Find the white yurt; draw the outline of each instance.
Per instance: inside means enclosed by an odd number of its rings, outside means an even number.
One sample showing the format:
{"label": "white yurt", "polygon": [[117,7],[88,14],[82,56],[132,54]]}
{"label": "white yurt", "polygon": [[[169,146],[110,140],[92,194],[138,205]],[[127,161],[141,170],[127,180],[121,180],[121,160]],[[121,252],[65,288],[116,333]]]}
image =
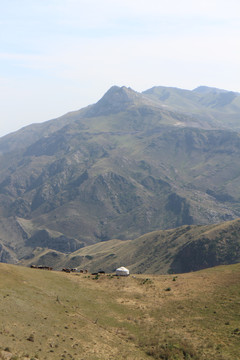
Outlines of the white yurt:
{"label": "white yurt", "polygon": [[129,274],[129,270],[127,268],[123,267],[120,267],[116,269],[116,275],[119,276],[128,276]]}

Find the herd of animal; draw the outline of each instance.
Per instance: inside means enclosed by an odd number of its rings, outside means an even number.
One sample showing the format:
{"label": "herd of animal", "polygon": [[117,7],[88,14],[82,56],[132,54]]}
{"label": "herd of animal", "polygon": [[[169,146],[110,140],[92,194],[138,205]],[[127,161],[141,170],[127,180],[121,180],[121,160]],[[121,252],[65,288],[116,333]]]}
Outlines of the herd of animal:
{"label": "herd of animal", "polygon": [[63,271],[68,273],[73,272],[88,273],[88,270],[83,269],[79,270],[76,268],[62,268],[62,272]]}
{"label": "herd of animal", "polygon": [[[87,275],[88,271],[87,269],[82,269],[78,270],[77,268],[62,268],[62,271],[67,273],[76,272],[82,273]],[[29,267],[36,269],[49,270],[53,270],[53,268],[48,266],[38,265],[32,265]],[[95,272],[90,275],[106,274],[105,273],[105,271],[100,270],[97,272]]]}
{"label": "herd of animal", "polygon": [[36,269],[49,270],[53,270],[53,268],[48,266],[38,265],[32,265],[29,267]]}

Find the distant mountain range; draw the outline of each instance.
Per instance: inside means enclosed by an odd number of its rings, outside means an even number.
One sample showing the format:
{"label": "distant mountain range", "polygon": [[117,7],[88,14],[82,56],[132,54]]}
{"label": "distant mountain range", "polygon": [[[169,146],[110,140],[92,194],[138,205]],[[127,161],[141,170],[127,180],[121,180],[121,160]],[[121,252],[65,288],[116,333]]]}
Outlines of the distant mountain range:
{"label": "distant mountain range", "polygon": [[155,87],[140,94],[129,88],[113,86],[97,103],[47,122],[28,126],[16,132],[0,138],[0,262],[25,262],[48,249],[67,255],[89,245],[113,239],[130,240],[152,231],[174,228],[186,225],[207,225],[240,218],[240,170],[239,166],[240,146],[240,94],[233,92],[202,86],[192,91],[173,88]]}

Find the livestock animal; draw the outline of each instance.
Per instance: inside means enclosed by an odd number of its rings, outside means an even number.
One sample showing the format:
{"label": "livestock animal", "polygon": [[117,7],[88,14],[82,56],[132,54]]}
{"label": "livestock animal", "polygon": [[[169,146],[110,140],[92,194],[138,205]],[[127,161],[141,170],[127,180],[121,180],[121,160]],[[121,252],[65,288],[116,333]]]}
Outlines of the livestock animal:
{"label": "livestock animal", "polygon": [[48,270],[53,270],[53,268],[48,266],[38,265],[39,266],[35,265],[31,265],[31,268],[37,269]]}
{"label": "livestock animal", "polygon": [[88,270],[86,269],[80,269],[79,271],[80,273],[84,273],[87,274],[88,272]]}

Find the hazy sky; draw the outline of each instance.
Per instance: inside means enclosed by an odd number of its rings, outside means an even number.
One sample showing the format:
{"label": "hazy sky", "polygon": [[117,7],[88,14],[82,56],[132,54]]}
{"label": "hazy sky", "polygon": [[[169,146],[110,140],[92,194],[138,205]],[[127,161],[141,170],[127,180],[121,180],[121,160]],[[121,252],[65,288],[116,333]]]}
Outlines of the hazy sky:
{"label": "hazy sky", "polygon": [[113,85],[126,85],[139,92],[158,85],[169,86],[192,89],[200,85],[212,86],[240,92],[240,0],[98,0],[0,0],[0,136],[32,123],[45,121],[59,116],[69,111],[78,109],[95,102]]}

